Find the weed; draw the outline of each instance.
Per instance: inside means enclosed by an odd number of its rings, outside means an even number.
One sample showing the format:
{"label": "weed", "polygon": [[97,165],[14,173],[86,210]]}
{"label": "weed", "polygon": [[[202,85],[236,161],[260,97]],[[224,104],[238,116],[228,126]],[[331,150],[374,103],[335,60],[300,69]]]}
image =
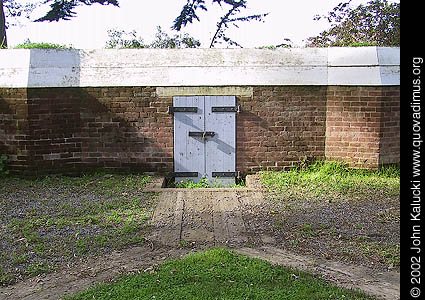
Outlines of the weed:
{"label": "weed", "polygon": [[188,189],[195,188],[209,188],[210,186],[206,177],[204,177],[197,183],[191,180],[186,180],[188,181],[181,180],[180,182],[176,182],[175,185],[176,188],[190,188]]}
{"label": "weed", "polygon": [[180,239],[179,242],[179,247],[182,248],[191,248],[192,244],[187,241],[183,239]]}
{"label": "weed", "polygon": [[360,244],[360,251],[361,255],[374,258],[386,264],[389,268],[400,267],[400,245],[395,245],[389,246],[381,244],[376,242],[370,241],[366,241]]}
{"label": "weed", "polygon": [[82,255],[88,252],[89,248],[89,238],[81,238],[83,239],[78,239],[75,243],[75,248],[78,254],[81,255]]}
{"label": "weed", "polygon": [[42,262],[36,262],[29,265],[26,272],[31,276],[35,276],[40,274],[45,273],[49,270],[49,266],[46,263]]}
{"label": "weed", "polygon": [[311,224],[305,223],[299,227],[299,232],[303,235],[309,236],[310,237],[314,237],[318,235],[318,229],[313,227]]}
{"label": "weed", "polygon": [[25,254],[20,254],[12,253],[11,256],[11,262],[10,262],[12,266],[17,266],[21,264],[26,263],[28,260],[28,254],[24,253]]}

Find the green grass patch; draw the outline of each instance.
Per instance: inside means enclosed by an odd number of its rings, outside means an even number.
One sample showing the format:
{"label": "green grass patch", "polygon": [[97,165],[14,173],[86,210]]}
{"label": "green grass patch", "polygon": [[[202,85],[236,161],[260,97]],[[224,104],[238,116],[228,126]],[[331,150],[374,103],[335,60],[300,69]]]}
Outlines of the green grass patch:
{"label": "green grass patch", "polygon": [[318,161],[303,168],[294,168],[288,171],[276,172],[262,172],[261,177],[262,181],[268,188],[271,193],[275,195],[279,195],[279,199],[288,199],[292,198],[303,199],[307,199],[311,198],[321,200],[344,198],[349,198],[353,199],[373,194],[375,196],[394,196],[399,194],[400,184],[400,172],[399,167],[395,166],[384,167],[377,171],[349,168],[345,164],[337,162],[332,162]]}
{"label": "green grass patch", "polygon": [[93,288],[79,293],[68,299],[76,300],[93,299],[183,299],[259,299],[263,300],[284,299],[288,300],[303,299],[317,300],[322,299],[344,300],[355,299],[376,299],[360,292],[343,289],[327,283],[309,274],[287,268],[272,265],[266,261],[247,257],[228,250],[218,248],[190,255],[183,259],[168,261],[149,271],[124,276],[116,282],[111,284],[100,284]]}
{"label": "green grass patch", "polygon": [[150,180],[149,176],[133,174],[127,175],[109,174],[102,171],[77,177],[55,176],[33,179],[27,179],[10,176],[0,178],[0,234],[3,240],[0,246],[0,285],[12,284],[19,279],[49,272],[60,264],[72,264],[77,258],[99,255],[143,243],[145,230],[149,225],[156,201],[155,194],[143,192],[144,187]]}

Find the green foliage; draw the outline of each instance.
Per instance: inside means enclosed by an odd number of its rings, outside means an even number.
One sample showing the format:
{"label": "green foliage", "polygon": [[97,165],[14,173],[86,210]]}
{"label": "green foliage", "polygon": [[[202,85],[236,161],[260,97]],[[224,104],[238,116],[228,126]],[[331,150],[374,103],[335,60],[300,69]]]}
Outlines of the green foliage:
{"label": "green foliage", "polygon": [[259,300],[267,299],[271,300],[284,299],[290,300],[307,299],[315,300],[324,299],[347,300],[376,299],[359,292],[337,287],[306,273],[279,266],[274,266],[263,260],[243,256],[226,249],[218,248],[190,255],[182,259],[168,261],[157,267],[148,269],[144,272],[124,276],[116,282],[109,284],[100,284],[86,291],[81,292],[69,299],[77,300],[94,299],[195,299],[203,300],[210,299],[255,299]]}
{"label": "green foliage", "polygon": [[71,46],[62,45],[53,43],[39,42],[41,43],[31,42],[31,41],[27,39],[25,42],[14,47],[14,48],[19,49],[73,49],[73,47]]}
{"label": "green foliage", "polygon": [[209,188],[210,186],[208,183],[208,179],[204,177],[197,183],[196,183],[191,180],[186,180],[188,181],[181,180],[180,182],[176,182],[175,185],[176,188]]}
{"label": "green foliage", "polygon": [[106,48],[146,48],[147,46],[144,42],[142,38],[137,36],[137,34],[135,30],[128,32],[121,30],[115,29],[111,29],[107,31],[107,33],[109,38],[106,43]]}
{"label": "green foliage", "polygon": [[164,32],[159,25],[157,28],[157,32],[155,36],[155,40],[149,45],[149,48],[196,48],[200,46],[200,42],[187,34],[188,33],[182,34],[175,34],[174,36],[170,36],[165,32]]}
{"label": "green foliage", "polygon": [[109,39],[106,43],[106,48],[165,48],[195,48],[200,46],[200,42],[189,35],[187,33],[183,34],[176,34],[173,36],[168,35],[167,33],[162,30],[160,26],[158,26],[154,41],[150,44],[146,44],[141,36],[137,36],[137,32],[135,30],[128,32],[122,30],[114,29],[108,30],[108,35]]}
{"label": "green foliage", "polygon": [[331,24],[331,28],[324,31],[315,37],[311,37],[307,39],[307,46],[312,47],[345,46],[362,46],[366,45],[381,46],[400,46],[400,3],[390,3],[386,0],[371,0],[365,5],[361,4],[356,8],[352,8],[350,5],[351,0],[347,2],[338,4],[328,15],[320,16],[316,16],[315,20],[325,19]]}
{"label": "green foliage", "polygon": [[9,170],[7,169],[7,165],[9,161],[8,157],[5,155],[1,155],[0,158],[0,177],[4,176],[9,174]]}
{"label": "green foliage", "polygon": [[53,0],[45,0],[41,2],[44,4],[50,3],[50,10],[46,14],[46,15],[36,20],[37,22],[44,21],[50,21],[48,22],[63,20],[68,20],[76,15],[75,10],[76,7],[82,5],[91,5],[97,3],[103,5],[108,5],[110,4],[115,6],[119,6],[118,0],[75,0],[71,1]]}
{"label": "green foliage", "polygon": [[257,47],[260,49],[267,49],[274,50],[278,48],[292,48],[293,46],[293,45],[292,41],[288,38],[283,38],[284,42],[282,43],[277,45],[265,46]]}
{"label": "green foliage", "polygon": [[[241,45],[226,35],[226,30],[232,25],[238,29],[240,22],[263,21],[268,14],[269,13],[261,14],[257,14],[245,16],[240,16],[241,11],[247,8],[247,0],[212,0],[212,4],[216,3],[222,7],[227,4],[229,9],[219,20],[216,25],[217,29],[212,39],[209,47],[212,48],[221,43],[224,42],[231,46],[243,47]],[[189,23],[191,23],[195,20],[200,21],[199,17],[197,14],[197,10],[208,11],[205,0],[187,0],[187,2],[183,7],[179,16],[174,21],[172,28],[174,30],[179,31]]]}
{"label": "green foliage", "polygon": [[302,168],[294,168],[288,171],[278,172],[262,172],[262,181],[269,189],[271,193],[282,199],[299,198],[305,199],[310,198],[321,200],[334,200],[342,198],[356,198],[371,194],[378,195],[395,195],[399,194],[400,184],[400,172],[398,166],[386,166],[377,171],[350,168],[345,164],[339,162],[317,161]]}

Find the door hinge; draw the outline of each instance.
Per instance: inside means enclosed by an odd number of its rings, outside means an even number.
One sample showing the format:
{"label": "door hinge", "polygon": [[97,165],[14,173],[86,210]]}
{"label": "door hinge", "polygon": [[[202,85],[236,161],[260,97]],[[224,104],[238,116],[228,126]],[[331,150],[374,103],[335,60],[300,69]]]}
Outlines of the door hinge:
{"label": "door hinge", "polygon": [[198,177],[198,172],[171,172],[169,175],[169,177]]}
{"label": "door hinge", "polygon": [[213,178],[216,177],[236,177],[237,175],[237,173],[235,172],[212,172],[212,176]]}
{"label": "door hinge", "polygon": [[192,112],[196,113],[198,111],[198,107],[174,107],[168,106],[168,114],[172,114],[176,112]]}
{"label": "door hinge", "polygon": [[231,106],[217,107],[213,107],[211,108],[212,112],[235,112],[240,113],[241,111],[240,105],[236,106]]}

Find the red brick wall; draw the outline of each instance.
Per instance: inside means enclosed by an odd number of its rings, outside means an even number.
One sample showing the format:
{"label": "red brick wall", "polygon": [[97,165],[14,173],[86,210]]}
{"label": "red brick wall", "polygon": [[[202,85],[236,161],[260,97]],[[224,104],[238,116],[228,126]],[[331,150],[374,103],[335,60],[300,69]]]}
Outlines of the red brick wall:
{"label": "red brick wall", "polygon": [[[35,174],[55,172],[77,172],[98,167],[127,171],[149,171],[165,173],[173,170],[173,117],[167,113],[167,107],[172,105],[172,97],[158,98],[153,87],[100,87],[96,88],[56,88],[0,89],[0,153],[6,153],[11,159],[10,168],[13,172]],[[400,162],[399,145],[399,87],[283,86],[258,87],[253,87],[253,97],[236,97],[242,111],[237,117],[237,170],[247,173],[262,170],[279,170],[315,158],[337,159],[347,161],[353,165],[375,167],[380,164]]]}
{"label": "red brick wall", "polygon": [[237,116],[237,171],[250,172],[262,170],[279,170],[297,164],[301,161],[316,158],[324,158],[325,138],[326,103],[326,87],[284,86],[278,87],[254,87],[252,98],[238,98],[238,102],[241,106],[242,113]]}
{"label": "red brick wall", "polygon": [[80,119],[79,104],[81,91],[77,88],[70,88],[64,89],[58,88],[40,89],[32,88],[27,90],[29,136],[26,147],[31,162],[29,165],[29,171],[39,173],[50,172],[56,172],[58,173],[75,171],[76,163],[80,160],[74,155],[81,151],[81,144],[78,133],[80,124]]}
{"label": "red brick wall", "polygon": [[382,88],[380,97],[381,101],[381,118],[380,125],[381,123],[380,138],[380,151],[379,164],[400,163],[400,87],[398,86]]}
{"label": "red brick wall", "polygon": [[30,137],[29,130],[28,114],[27,95],[27,89],[0,89],[0,154],[6,154],[9,158],[10,162],[9,166],[12,170],[21,171],[25,171],[31,163],[27,147],[29,143],[28,141]]}
{"label": "red brick wall", "polygon": [[346,161],[352,166],[377,168],[380,164],[399,162],[400,153],[399,148],[400,127],[399,122],[400,117],[399,112],[400,97],[399,92],[399,87],[364,87],[330,86],[327,93],[326,132],[326,144],[325,151],[327,159]]}
{"label": "red brick wall", "polygon": [[158,99],[155,95],[155,88],[127,87],[119,88],[89,88],[83,89],[81,108],[81,126],[80,135],[82,144],[81,159],[81,164],[86,167],[98,167],[113,168],[122,170],[166,172],[173,170],[173,119],[167,112],[167,108],[172,105],[172,98],[166,98]]}

